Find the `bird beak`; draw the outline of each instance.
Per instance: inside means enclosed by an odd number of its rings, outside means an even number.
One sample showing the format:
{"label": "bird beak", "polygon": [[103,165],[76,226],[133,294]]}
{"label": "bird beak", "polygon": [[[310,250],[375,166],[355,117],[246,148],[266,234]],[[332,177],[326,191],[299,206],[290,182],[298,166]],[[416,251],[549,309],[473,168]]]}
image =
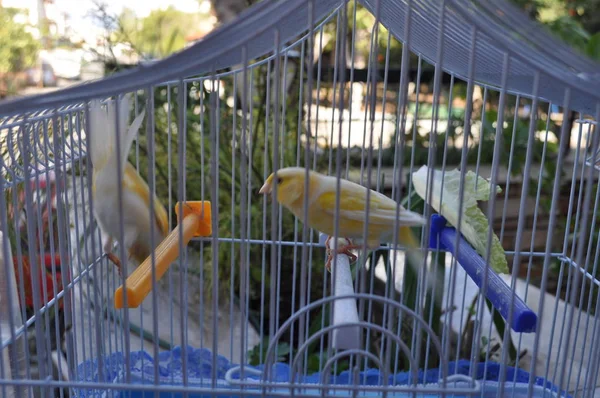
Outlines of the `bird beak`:
{"label": "bird beak", "polygon": [[270,194],[272,190],[272,187],[270,183],[266,182],[265,183],[261,188],[259,191],[259,194]]}

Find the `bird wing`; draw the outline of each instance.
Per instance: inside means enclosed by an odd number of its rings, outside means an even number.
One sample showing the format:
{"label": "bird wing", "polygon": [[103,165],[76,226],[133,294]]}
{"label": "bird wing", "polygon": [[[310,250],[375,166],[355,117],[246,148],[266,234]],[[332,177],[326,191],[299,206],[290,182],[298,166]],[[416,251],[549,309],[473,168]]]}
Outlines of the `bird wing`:
{"label": "bird wing", "polygon": [[[402,225],[413,226],[425,224],[425,220],[420,214],[407,210],[400,205],[399,215],[396,210],[398,203],[378,192],[371,190],[369,202],[369,223],[376,224],[388,224],[397,220]],[[342,179],[340,189],[339,216],[343,218],[359,221],[366,221],[367,199],[367,188],[357,184]],[[331,215],[335,215],[336,194],[334,185],[333,189],[327,190],[319,194],[315,201],[315,203]],[[333,182],[335,185],[335,178]]]}
{"label": "bird wing", "polygon": [[[133,166],[128,162],[126,162],[125,172],[123,182],[124,180],[125,187],[132,191],[142,199],[148,208],[150,207],[150,194],[148,185],[141,177]],[[165,237],[169,231],[168,220],[168,215],[164,206],[157,197],[158,196],[154,195],[154,216],[160,230]]]}
{"label": "bird wing", "polygon": [[105,166],[111,153],[114,151],[114,120],[112,126],[108,123],[109,119],[107,113],[101,107],[100,101],[95,99],[90,101],[89,114],[89,119],[90,131],[88,132],[90,139],[90,146],[89,150],[90,158],[95,169],[100,169]]}
{"label": "bird wing", "polygon": [[[137,134],[145,115],[145,110],[141,110],[143,111],[136,117],[127,131],[126,134],[121,135],[121,143],[120,147],[121,151],[121,165],[125,165],[133,142],[136,138]],[[126,117],[129,107],[129,100],[125,101],[126,96],[122,101],[122,118]]]}
{"label": "bird wing", "polygon": [[[103,110],[99,100],[91,100],[89,114],[90,122],[90,157],[95,169],[100,170],[107,167],[107,175],[112,175],[116,171],[117,163],[116,145],[115,122],[117,111],[115,101],[109,101],[106,112]],[[135,118],[130,127],[126,130],[130,105],[131,101],[129,96],[124,96],[120,101],[118,110],[119,114],[119,122],[120,154],[121,164],[123,168],[133,143],[145,115],[145,109]]]}

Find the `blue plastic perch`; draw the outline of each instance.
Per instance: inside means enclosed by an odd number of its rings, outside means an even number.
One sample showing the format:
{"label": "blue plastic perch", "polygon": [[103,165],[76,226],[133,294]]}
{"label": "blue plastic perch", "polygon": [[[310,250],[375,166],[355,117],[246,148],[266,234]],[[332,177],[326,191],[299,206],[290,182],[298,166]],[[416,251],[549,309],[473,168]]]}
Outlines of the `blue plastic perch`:
{"label": "blue plastic perch", "polygon": [[[449,252],[456,257],[458,262],[479,288],[481,289],[486,266],[486,262],[462,235],[459,240],[458,248],[455,247],[457,230],[453,227],[446,226],[446,219],[438,214],[433,214],[431,220],[430,248],[444,250]],[[511,327],[515,332],[526,333],[535,332],[537,321],[537,315],[521,300],[504,280],[490,268],[488,272],[488,280],[486,292],[486,296],[503,318],[507,321],[512,297],[514,296],[514,307]]]}

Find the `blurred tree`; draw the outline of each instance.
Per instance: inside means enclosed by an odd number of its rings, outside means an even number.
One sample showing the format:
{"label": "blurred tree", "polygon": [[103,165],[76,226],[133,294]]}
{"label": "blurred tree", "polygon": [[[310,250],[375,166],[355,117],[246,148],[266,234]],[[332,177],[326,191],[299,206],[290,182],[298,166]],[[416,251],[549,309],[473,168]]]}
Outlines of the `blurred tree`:
{"label": "blurred tree", "polygon": [[535,19],[539,19],[539,8],[543,7],[540,0],[513,0],[513,3],[523,9],[523,10],[530,18]]}
{"label": "blurred tree", "polygon": [[[526,11],[530,17],[546,25],[551,32],[578,51],[593,59],[600,60],[600,24],[600,0],[511,0],[514,4]],[[571,111],[565,118],[567,125],[568,137],[561,145],[561,151],[568,151],[570,147],[570,133],[577,114]]]}
{"label": "blurred tree", "polygon": [[581,23],[585,30],[593,34],[600,32],[600,0],[565,0],[566,5],[569,15],[576,20]]}
{"label": "blurred tree", "polygon": [[513,3],[523,9],[531,18],[540,22],[547,26],[551,32],[574,48],[595,59],[600,59],[600,50],[597,44],[600,40],[600,0],[512,0]]}
{"label": "blurred tree", "polygon": [[37,60],[37,55],[40,45],[27,30],[27,25],[22,23],[15,22],[15,17],[19,14],[27,11],[7,7],[5,8],[0,8],[0,36],[2,39],[0,42],[0,74],[21,71],[28,67],[32,66]]}
{"label": "blurred tree", "polygon": [[185,37],[195,31],[196,27],[206,16],[199,13],[192,14],[180,11],[170,5],[168,8],[153,10],[146,18],[138,19],[130,8],[125,8],[118,19],[118,29],[116,33],[116,41],[130,43],[139,54],[149,58],[162,58],[184,48],[186,43]]}
{"label": "blurred tree", "polygon": [[[220,24],[226,23],[232,20],[244,10],[257,1],[255,0],[210,0],[213,11],[218,20]],[[200,4],[204,0],[199,0]]]}

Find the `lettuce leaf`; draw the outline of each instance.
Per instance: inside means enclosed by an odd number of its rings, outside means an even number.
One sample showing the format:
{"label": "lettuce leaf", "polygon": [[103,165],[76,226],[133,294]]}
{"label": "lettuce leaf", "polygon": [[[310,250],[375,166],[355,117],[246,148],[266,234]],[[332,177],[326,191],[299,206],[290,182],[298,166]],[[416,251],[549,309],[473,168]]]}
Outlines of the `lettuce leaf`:
{"label": "lettuce leaf", "polygon": [[[477,176],[473,171],[467,171],[465,175],[462,215],[460,231],[464,237],[485,260],[489,223],[485,215],[477,205],[477,201],[487,201],[490,196],[491,187],[489,182],[483,178]],[[453,226],[458,230],[459,206],[460,171],[457,169],[443,173],[437,169],[433,171],[433,189],[431,206]],[[496,273],[505,273],[509,272],[505,253],[496,234],[492,232],[490,266]],[[413,184],[417,193],[427,202],[427,197],[428,170],[427,166],[423,166],[413,174]],[[502,192],[501,187],[496,187],[496,193]],[[443,194],[440,199],[442,180],[443,182]]]}

